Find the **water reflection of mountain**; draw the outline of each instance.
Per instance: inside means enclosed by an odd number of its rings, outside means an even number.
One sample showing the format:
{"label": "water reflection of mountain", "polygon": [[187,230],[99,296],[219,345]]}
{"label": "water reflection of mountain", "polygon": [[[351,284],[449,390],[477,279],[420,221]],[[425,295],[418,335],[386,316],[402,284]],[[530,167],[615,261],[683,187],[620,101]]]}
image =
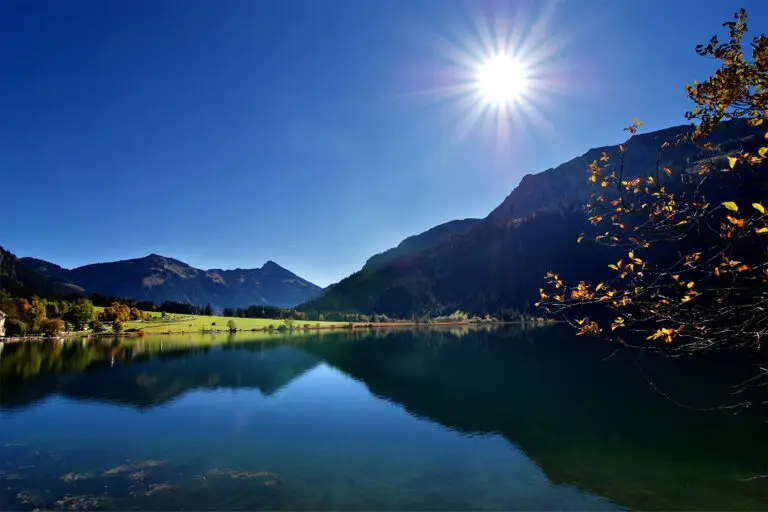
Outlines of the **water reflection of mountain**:
{"label": "water reflection of mountain", "polygon": [[142,351],[140,347],[123,347],[118,344],[88,343],[29,345],[6,348],[0,362],[2,379],[1,408],[23,407],[53,394],[77,398],[119,403],[141,408],[159,405],[196,389],[237,388],[256,388],[264,395],[271,395],[299,376],[315,367],[320,362],[315,356],[287,346],[257,342],[232,345],[208,346],[161,352],[157,346],[149,352]]}
{"label": "water reflection of mountain", "polygon": [[[728,386],[744,378],[724,355],[712,360],[666,360],[614,351],[614,347],[571,336],[555,328],[464,332],[395,330],[370,333],[329,333],[288,342],[241,343],[152,354],[157,345],[148,344],[140,350],[116,345],[60,348],[50,347],[26,355],[6,349],[0,360],[0,407],[20,407],[52,394],[130,404],[136,407],[152,407],[196,388],[248,387],[270,394],[322,361],[363,383],[374,395],[400,405],[411,414],[468,434],[500,434],[527,453],[554,481],[586,488],[627,507],[646,509],[765,509],[768,502],[768,478],[749,478],[768,473],[766,408],[752,407],[735,416],[719,411],[695,411],[675,404],[658,394],[646,379],[677,400],[700,407],[734,402]],[[764,390],[756,390],[753,402],[764,400]]]}
{"label": "water reflection of mountain", "polygon": [[765,410],[746,410],[735,416],[719,411],[694,411],[675,404],[659,395],[639,372],[638,365],[657,386],[675,398],[703,406],[732,403],[729,385],[743,378],[735,371],[729,371],[727,361],[657,360],[620,352],[612,355],[613,347],[561,334],[555,329],[540,329],[523,334],[514,332],[478,333],[459,342],[440,335],[397,333],[381,343],[306,344],[303,348],[364,383],[376,395],[404,406],[409,412],[464,433],[500,434],[525,451],[553,480],[592,490],[626,506],[644,509],[764,509],[768,501],[768,482],[763,478],[744,480],[765,473],[768,467]]}

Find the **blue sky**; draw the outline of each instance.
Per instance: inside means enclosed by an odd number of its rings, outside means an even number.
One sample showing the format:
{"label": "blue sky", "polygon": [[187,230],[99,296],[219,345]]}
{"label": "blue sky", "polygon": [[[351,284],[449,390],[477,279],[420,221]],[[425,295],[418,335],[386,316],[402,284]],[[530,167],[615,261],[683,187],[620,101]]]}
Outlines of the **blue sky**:
{"label": "blue sky", "polygon": [[[159,253],[205,268],[257,267],[270,259],[323,286],[358,270],[367,258],[409,236],[451,219],[484,216],[499,204],[525,174],[553,167],[596,146],[619,142],[625,125],[638,116],[649,130],[682,123],[688,104],[683,85],[711,74],[713,63],[694,54],[694,45],[705,42],[740,5],[749,9],[752,31],[768,28],[768,3],[757,1],[698,0],[475,2],[406,0],[368,1],[171,0],[7,1],[0,3],[0,158],[3,217],[0,244],[19,255],[45,258],[67,267]],[[503,32],[537,50],[530,64],[540,83],[530,94],[530,109],[500,123],[487,114],[473,123],[465,107],[470,96],[448,93],[469,73],[457,55],[481,55],[482,41],[491,41]]]}

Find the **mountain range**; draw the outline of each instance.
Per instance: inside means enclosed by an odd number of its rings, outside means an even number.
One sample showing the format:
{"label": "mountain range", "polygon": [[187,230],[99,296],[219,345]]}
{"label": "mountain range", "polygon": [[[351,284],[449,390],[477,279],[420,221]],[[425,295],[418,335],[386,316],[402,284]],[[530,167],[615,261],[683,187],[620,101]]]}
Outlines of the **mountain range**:
{"label": "mountain range", "polygon": [[245,307],[251,305],[270,305],[286,308],[293,307],[319,295],[323,289],[271,261],[267,261],[261,268],[225,270],[219,269],[201,270],[178,260],[154,254],[141,258],[94,264],[68,269],[47,261],[27,257],[19,259],[7,251],[0,249],[0,284],[5,288],[26,287],[36,291],[46,291],[65,295],[98,293],[103,295],[151,301],[159,304],[165,301],[183,302],[198,305],[210,304],[217,309],[228,307]]}
{"label": "mountain range", "polygon": [[[370,258],[361,270],[327,288],[324,294],[302,306],[304,310],[379,313],[401,317],[449,313],[458,309],[476,314],[516,314],[532,312],[546,271],[556,271],[567,281],[587,279],[596,283],[608,276],[607,264],[617,259],[610,249],[591,243],[576,244],[579,233],[596,234],[594,227],[588,222],[584,207],[595,187],[588,180],[588,166],[605,153],[614,158],[620,153],[618,145],[595,148],[563,164],[536,174],[528,174],[500,205],[482,219],[455,220],[408,238],[396,247]],[[739,120],[723,124],[708,140],[718,147],[716,154],[706,153],[692,143],[673,145],[659,154],[659,149],[664,142],[672,142],[690,130],[690,126],[680,126],[634,136],[624,154],[627,179],[655,174],[658,156],[660,166],[672,169],[676,176],[693,168],[704,158],[725,161],[724,155],[736,149],[758,147],[765,129],[749,127],[745,121]],[[679,180],[668,185],[674,188]]]}
{"label": "mountain range", "polygon": [[[453,220],[405,239],[396,247],[370,257],[361,270],[323,290],[271,261],[258,269],[201,270],[174,259],[152,254],[143,258],[88,265],[70,270],[33,257],[18,259],[0,248],[0,286],[8,288],[22,284],[33,290],[43,289],[63,294],[97,292],[105,295],[162,302],[168,300],[201,305],[211,303],[215,308],[269,305],[300,308],[308,312],[381,313],[401,318],[416,315],[437,315],[459,310],[482,315],[487,313],[509,317],[532,312],[546,271],[554,270],[568,281],[587,279],[596,282],[608,277],[607,264],[618,258],[610,249],[590,243],[576,244],[578,234],[595,235],[595,228],[588,222],[584,207],[595,186],[588,181],[588,166],[604,154],[614,157],[619,154],[619,145],[595,148],[559,166],[534,174],[527,174],[502,203],[482,219]],[[690,143],[672,145],[659,154],[660,146],[691,130],[690,126],[680,126],[634,136],[624,152],[626,178],[655,174],[657,164],[679,175],[693,169],[703,158],[725,161],[725,154],[735,150],[756,147],[762,140],[763,131],[739,120],[723,123],[708,139],[718,148],[714,154]]]}

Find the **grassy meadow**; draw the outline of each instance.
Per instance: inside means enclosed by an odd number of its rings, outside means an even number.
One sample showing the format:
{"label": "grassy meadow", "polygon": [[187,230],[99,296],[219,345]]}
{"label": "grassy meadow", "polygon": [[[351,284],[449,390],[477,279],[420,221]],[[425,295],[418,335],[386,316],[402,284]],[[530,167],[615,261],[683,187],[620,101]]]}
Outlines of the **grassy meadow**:
{"label": "grassy meadow", "polygon": [[[145,312],[148,316],[148,320],[142,321],[132,321],[124,322],[124,329],[143,329],[145,333],[171,333],[194,332],[217,330],[228,330],[228,320],[234,320],[238,330],[258,330],[265,329],[272,325],[275,329],[284,324],[283,320],[277,319],[229,317],[196,315],[192,316],[182,315],[167,315],[163,320],[161,312]],[[342,327],[347,324],[339,322],[301,321],[297,320],[293,322],[295,328],[303,328],[306,324],[313,328],[327,328]]]}

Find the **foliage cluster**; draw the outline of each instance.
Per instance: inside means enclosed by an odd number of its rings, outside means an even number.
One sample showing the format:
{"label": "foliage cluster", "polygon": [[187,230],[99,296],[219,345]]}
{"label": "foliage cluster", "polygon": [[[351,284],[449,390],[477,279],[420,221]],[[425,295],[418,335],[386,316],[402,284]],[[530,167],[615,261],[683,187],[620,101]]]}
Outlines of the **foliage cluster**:
{"label": "foliage cluster", "polygon": [[9,317],[6,321],[6,336],[23,336],[29,334],[39,334],[54,335],[70,328],[74,330],[83,330],[93,319],[94,310],[92,303],[86,299],[65,300],[57,301],[34,296],[28,299],[24,298],[12,297],[7,290],[0,290],[0,309]]}
{"label": "foliage cluster", "polygon": [[[602,335],[627,343],[640,339],[659,345],[665,352],[690,353],[718,348],[760,347],[761,339],[768,331],[768,311],[765,306],[768,277],[768,180],[765,175],[768,148],[768,56],[768,38],[761,34],[745,44],[747,13],[742,9],[726,24],[729,40],[722,44],[715,35],[708,44],[696,47],[697,54],[719,61],[719,68],[708,80],[685,87],[694,107],[685,116],[693,122],[692,129],[673,141],[660,141],[653,175],[641,175],[625,167],[626,153],[642,123],[637,120],[626,129],[629,136],[616,155],[603,154],[588,167],[588,180],[598,187],[587,206],[589,222],[599,230],[593,240],[620,252],[618,258],[608,264],[614,276],[602,282],[589,284],[586,279],[572,284],[553,271],[546,274],[547,287],[540,290],[541,305],[551,312],[563,314],[582,334]],[[752,130],[734,146],[721,147],[714,141],[724,122],[745,123]],[[699,147],[699,157],[679,169],[666,164],[665,152],[684,144]]]}

